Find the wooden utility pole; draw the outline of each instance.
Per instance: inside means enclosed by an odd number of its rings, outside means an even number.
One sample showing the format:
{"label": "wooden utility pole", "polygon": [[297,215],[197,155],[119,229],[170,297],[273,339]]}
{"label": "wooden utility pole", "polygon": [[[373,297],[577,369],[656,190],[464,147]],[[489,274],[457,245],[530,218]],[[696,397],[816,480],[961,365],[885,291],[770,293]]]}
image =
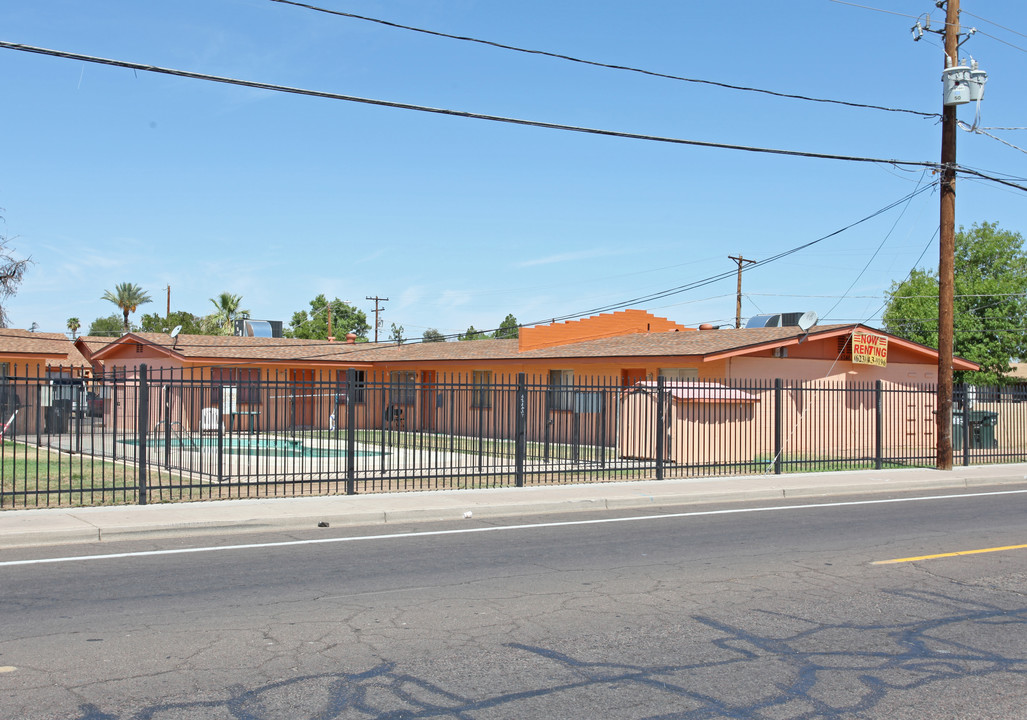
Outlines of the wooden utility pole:
{"label": "wooden utility pole", "polygon": [[167,289],[167,302],[166,315],[166,319],[169,319],[170,315],[170,310],[171,304],[170,300],[171,294],[171,288],[169,284],[166,289]]}
{"label": "wooden utility pole", "polygon": [[743,263],[755,263],[755,260],[745,259],[741,254],[737,257],[729,255],[729,259],[736,261],[738,265],[737,278],[736,313],[736,329],[741,328],[741,314],[742,292],[742,281]]}
{"label": "wooden utility pole", "polygon": [[[941,171],[940,192],[938,350],[937,465],[938,470],[952,470],[952,433],[954,288],[956,143],[957,127],[957,105],[944,105],[942,123]],[[945,67],[959,66],[958,51],[960,0],[948,0],[946,10],[945,45]]]}
{"label": "wooden utility pole", "polygon": [[379,316],[380,312],[384,310],[384,307],[379,308],[379,303],[382,302],[389,301],[389,298],[383,298],[376,296],[374,297],[366,296],[365,299],[370,300],[374,300],[375,304],[375,329],[374,342],[378,343],[378,333],[379,329],[382,325],[382,322]]}

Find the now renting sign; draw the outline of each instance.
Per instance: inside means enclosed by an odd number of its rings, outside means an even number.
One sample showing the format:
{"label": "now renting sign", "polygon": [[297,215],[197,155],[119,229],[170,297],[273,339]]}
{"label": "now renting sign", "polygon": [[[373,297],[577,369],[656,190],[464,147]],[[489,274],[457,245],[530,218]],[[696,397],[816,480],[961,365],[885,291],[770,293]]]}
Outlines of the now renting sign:
{"label": "now renting sign", "polygon": [[854,331],[852,338],[852,363],[857,364],[866,364],[887,367],[888,343],[888,338],[864,331]]}

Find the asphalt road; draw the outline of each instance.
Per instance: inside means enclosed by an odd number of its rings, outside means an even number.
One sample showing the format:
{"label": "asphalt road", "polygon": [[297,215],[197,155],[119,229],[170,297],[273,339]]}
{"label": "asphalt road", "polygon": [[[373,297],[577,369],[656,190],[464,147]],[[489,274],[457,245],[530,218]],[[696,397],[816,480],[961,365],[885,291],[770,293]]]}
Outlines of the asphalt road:
{"label": "asphalt road", "polygon": [[[781,508],[735,505],[656,517],[616,514],[508,520],[505,525],[471,522],[315,533],[225,539],[221,542],[114,543],[5,552],[0,561],[0,718],[102,720],[224,718],[722,718],[1027,718],[1027,547],[880,565],[879,561],[1027,544],[1027,492],[962,497]],[[68,560],[18,565],[12,561]]]}

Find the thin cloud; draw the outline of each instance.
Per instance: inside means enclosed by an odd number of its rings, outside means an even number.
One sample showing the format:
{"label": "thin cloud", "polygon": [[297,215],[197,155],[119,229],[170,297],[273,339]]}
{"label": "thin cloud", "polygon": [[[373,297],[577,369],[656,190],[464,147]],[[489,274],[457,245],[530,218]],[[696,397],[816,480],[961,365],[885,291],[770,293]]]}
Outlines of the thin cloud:
{"label": "thin cloud", "polygon": [[450,308],[468,304],[472,300],[473,295],[467,291],[457,290],[444,290],[438,302],[441,306]]}
{"label": "thin cloud", "polygon": [[530,267],[577,261],[590,258],[603,257],[622,254],[621,252],[602,249],[593,249],[574,252],[569,252],[523,261],[517,264],[516,267]]}

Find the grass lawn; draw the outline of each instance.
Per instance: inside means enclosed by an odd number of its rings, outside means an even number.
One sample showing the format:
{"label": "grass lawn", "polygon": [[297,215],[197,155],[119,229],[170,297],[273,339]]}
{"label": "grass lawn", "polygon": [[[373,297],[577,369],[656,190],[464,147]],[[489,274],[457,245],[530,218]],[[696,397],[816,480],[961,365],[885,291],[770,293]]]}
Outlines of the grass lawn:
{"label": "grass lawn", "polygon": [[86,455],[65,453],[5,440],[0,451],[0,508],[22,507],[88,506],[137,503],[138,497],[135,467]]}

